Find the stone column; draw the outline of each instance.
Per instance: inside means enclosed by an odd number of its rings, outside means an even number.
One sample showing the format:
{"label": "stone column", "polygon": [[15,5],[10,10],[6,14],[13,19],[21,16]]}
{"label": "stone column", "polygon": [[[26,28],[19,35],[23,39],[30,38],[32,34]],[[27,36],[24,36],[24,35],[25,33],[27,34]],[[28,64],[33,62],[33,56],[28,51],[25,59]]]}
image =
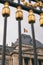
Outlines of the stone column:
{"label": "stone column", "polygon": [[23,65],[25,65],[24,58],[23,59]]}
{"label": "stone column", "polygon": [[32,59],[29,59],[28,64],[28,65],[32,65]]}
{"label": "stone column", "polygon": [[13,57],[11,60],[11,65],[13,65]]}
{"label": "stone column", "polygon": [[19,60],[18,55],[14,55],[13,58],[13,65],[19,65]]}
{"label": "stone column", "polygon": [[13,65],[13,60],[12,57],[9,61],[9,65]]}

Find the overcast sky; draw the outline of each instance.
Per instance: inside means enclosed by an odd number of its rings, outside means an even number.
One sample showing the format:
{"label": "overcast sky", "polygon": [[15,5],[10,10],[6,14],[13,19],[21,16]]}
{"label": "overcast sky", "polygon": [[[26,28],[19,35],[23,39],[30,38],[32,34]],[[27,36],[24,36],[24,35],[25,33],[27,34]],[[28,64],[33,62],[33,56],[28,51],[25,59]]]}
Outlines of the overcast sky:
{"label": "overcast sky", "polygon": [[[18,36],[18,21],[16,21],[15,16],[16,8],[14,8],[10,7],[10,17],[8,17],[7,22],[7,33],[6,44],[11,45],[11,42],[15,42],[17,40]],[[40,17],[40,16],[35,14],[36,19],[36,23],[34,24],[35,36],[36,39],[43,43],[43,27],[40,27],[39,21]],[[23,10],[23,15],[24,17],[22,21],[21,22],[21,33],[24,33],[24,28],[27,28],[28,29],[28,33],[25,34],[27,34],[31,36],[32,36],[31,31],[31,26],[32,25],[28,24],[28,12],[24,11]],[[4,29],[3,31],[4,27],[4,17],[2,15],[2,10],[3,6],[4,5],[0,4],[0,44],[3,44],[3,35]]]}

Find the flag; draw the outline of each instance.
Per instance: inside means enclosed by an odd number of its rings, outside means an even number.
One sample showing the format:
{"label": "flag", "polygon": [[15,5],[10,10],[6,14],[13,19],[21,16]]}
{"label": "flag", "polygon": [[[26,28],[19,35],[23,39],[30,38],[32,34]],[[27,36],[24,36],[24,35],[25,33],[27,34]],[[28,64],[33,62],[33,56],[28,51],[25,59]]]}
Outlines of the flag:
{"label": "flag", "polygon": [[28,33],[28,29],[24,28],[24,32]]}

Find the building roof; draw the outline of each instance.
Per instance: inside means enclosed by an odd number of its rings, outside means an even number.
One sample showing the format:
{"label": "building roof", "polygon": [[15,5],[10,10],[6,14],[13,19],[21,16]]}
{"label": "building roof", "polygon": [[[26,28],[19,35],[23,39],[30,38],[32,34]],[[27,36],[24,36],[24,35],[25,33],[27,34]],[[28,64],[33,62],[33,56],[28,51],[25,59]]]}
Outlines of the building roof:
{"label": "building roof", "polygon": [[[30,35],[23,34],[21,35],[22,43],[22,44],[31,45],[33,45],[32,39]],[[41,41],[36,40],[36,47],[38,48],[40,48],[38,47],[43,48],[43,43],[39,42]],[[17,39],[15,43],[15,44],[18,43],[19,43],[19,39]]]}
{"label": "building roof", "polygon": [[[6,47],[6,54],[9,55],[11,53],[9,52],[13,52],[11,51],[15,48],[7,46]],[[0,45],[0,55],[2,52],[3,45]]]}
{"label": "building roof", "polygon": [[[43,0],[38,0],[38,1],[42,1],[43,3]],[[36,1],[37,0],[30,0],[32,1]]]}
{"label": "building roof", "polygon": [[[22,44],[29,45],[33,45],[31,36],[29,35],[23,34],[21,35],[22,43]],[[19,42],[19,40],[18,38],[14,44],[13,42],[11,47],[7,46],[6,47],[6,54],[10,54],[10,52],[12,52],[15,48],[16,44],[20,43]],[[36,41],[36,47],[38,48],[40,48],[38,47],[43,48],[43,44],[37,40]],[[2,53],[2,51],[3,45],[0,45],[0,53]]]}

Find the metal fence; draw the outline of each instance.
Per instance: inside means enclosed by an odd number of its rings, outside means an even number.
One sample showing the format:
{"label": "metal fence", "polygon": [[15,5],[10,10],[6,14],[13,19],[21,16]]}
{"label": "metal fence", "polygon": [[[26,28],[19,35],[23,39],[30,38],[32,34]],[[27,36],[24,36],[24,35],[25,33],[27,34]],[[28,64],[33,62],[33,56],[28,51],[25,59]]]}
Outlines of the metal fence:
{"label": "metal fence", "polygon": [[[19,3],[15,3],[13,0],[0,0],[0,3],[4,4],[4,6],[2,10],[2,14],[5,20],[4,21],[4,30],[3,43],[3,47],[2,60],[2,65],[5,65],[5,59],[6,53],[5,55],[6,49],[6,34],[7,30],[6,32],[7,28],[7,17],[10,16],[10,10],[9,6],[16,8],[17,8],[17,10],[15,14],[16,14],[16,19],[18,22],[18,28],[19,42],[19,65],[22,65],[22,47],[21,34],[21,20],[23,20],[23,14],[22,9],[28,12],[29,12],[28,21],[28,22],[31,26],[32,36],[33,43],[34,53],[34,65],[38,65],[38,61],[37,57],[36,46],[35,36],[34,25],[35,21],[35,17],[34,13],[38,14],[39,16],[40,14],[40,26],[43,26],[43,9],[42,11],[43,5],[43,0],[30,0],[27,2],[24,0],[19,1],[21,0],[16,1]],[[36,3],[34,4],[32,4],[32,1]],[[36,8],[39,7],[39,10]],[[23,4],[20,3],[21,1]]]}

